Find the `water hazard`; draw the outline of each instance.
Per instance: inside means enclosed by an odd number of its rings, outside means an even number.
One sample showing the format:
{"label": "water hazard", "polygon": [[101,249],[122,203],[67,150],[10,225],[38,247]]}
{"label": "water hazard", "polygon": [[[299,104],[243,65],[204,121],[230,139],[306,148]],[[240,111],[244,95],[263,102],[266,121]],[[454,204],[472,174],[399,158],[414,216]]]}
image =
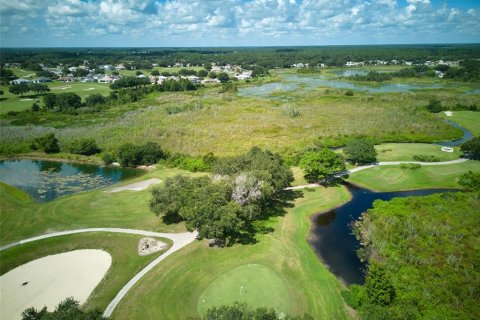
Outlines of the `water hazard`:
{"label": "water hazard", "polygon": [[44,202],[53,200],[61,196],[88,190],[100,188],[113,184],[117,182],[140,174],[139,170],[131,169],[102,167],[91,165],[78,164],[37,160],[24,160],[16,160],[0,161],[0,180],[12,186],[19,188],[31,195],[34,200],[38,202]]}
{"label": "water hazard", "polygon": [[431,189],[395,192],[374,192],[370,190],[347,184],[347,187],[352,195],[352,199],[347,203],[337,208],[326,213],[315,214],[312,218],[312,226],[309,239],[308,241],[316,253],[328,266],[331,272],[348,284],[354,283],[359,284],[363,283],[364,279],[364,270],[365,264],[361,262],[356,253],[360,246],[359,242],[352,233],[352,223],[358,219],[362,213],[372,207],[375,200],[389,200],[395,197],[422,196],[428,195],[436,193],[456,191],[451,189]]}

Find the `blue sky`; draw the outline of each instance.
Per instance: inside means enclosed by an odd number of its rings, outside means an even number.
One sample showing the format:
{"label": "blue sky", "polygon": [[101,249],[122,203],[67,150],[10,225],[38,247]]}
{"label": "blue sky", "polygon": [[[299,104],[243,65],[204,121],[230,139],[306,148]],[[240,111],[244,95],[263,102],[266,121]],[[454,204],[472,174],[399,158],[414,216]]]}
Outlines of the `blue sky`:
{"label": "blue sky", "polygon": [[206,0],[202,1],[194,0],[1,0],[0,5],[0,47],[86,47],[91,46],[114,47],[227,46],[266,46],[380,44],[441,43],[480,43],[480,0],[365,0]]}

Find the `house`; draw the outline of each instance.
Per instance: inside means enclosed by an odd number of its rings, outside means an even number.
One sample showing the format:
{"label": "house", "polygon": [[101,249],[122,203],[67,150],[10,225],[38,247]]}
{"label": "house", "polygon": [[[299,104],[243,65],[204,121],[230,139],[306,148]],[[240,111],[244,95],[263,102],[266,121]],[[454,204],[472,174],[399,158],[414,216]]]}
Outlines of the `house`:
{"label": "house", "polygon": [[10,81],[10,84],[26,84],[31,82],[30,80],[22,79],[24,78],[20,78],[18,79],[17,79]]}
{"label": "house", "polygon": [[444,74],[443,72],[436,70],[435,71],[435,76],[441,78],[443,78]]}
{"label": "house", "polygon": [[364,62],[360,62],[348,61],[346,64],[346,66],[363,66],[364,64]]}
{"label": "house", "polygon": [[114,69],[113,65],[104,65],[100,67],[100,69],[107,70],[109,71]]}
{"label": "house", "polygon": [[86,76],[82,78],[81,78],[80,82],[86,83],[91,82],[95,82],[94,78],[92,76],[88,76],[88,75]]}
{"label": "house", "polygon": [[35,79],[31,82],[36,83],[43,83],[52,82],[52,79],[51,79],[47,77],[42,77],[44,76],[40,77],[36,79]]}
{"label": "house", "polygon": [[67,75],[68,76],[63,76],[59,78],[58,77],[58,81],[65,82],[73,82],[75,80],[73,76]]}
{"label": "house", "polygon": [[112,83],[114,80],[115,79],[107,75],[105,75],[105,76],[99,79],[98,78],[98,83]]}
{"label": "house", "polygon": [[115,67],[116,70],[124,70],[126,69],[124,65],[125,64],[117,64]]}
{"label": "house", "polygon": [[200,82],[203,84],[216,84],[221,83],[221,81],[215,78],[216,79],[205,79]]}
{"label": "house", "polygon": [[71,72],[74,72],[78,70],[78,67],[74,66],[70,67],[67,69]]}
{"label": "house", "polygon": [[186,77],[190,82],[195,83],[200,83],[200,78],[196,76],[190,75],[192,76],[188,76]]}
{"label": "house", "polygon": [[138,78],[145,78],[147,77],[143,74],[141,74],[136,77]]}
{"label": "house", "polygon": [[151,75],[149,76],[148,77],[151,84],[156,84],[157,82],[157,78],[154,76]]}
{"label": "house", "polygon": [[161,84],[164,80],[168,79],[168,78],[164,76],[160,76],[156,78],[158,79],[157,82],[159,84]]}

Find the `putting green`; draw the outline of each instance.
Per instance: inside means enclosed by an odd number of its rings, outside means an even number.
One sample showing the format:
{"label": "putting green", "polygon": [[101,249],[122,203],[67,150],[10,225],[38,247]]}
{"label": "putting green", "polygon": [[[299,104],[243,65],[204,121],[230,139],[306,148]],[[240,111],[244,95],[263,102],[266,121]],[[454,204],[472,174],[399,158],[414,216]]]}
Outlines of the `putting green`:
{"label": "putting green", "polygon": [[237,267],[225,273],[210,284],[200,297],[197,305],[197,309],[200,314],[204,315],[208,309],[215,306],[230,305],[237,301],[243,303],[245,303],[254,308],[262,307],[273,308],[278,312],[288,313],[290,305],[290,301],[288,291],[283,281],[272,269],[260,264],[249,264]]}

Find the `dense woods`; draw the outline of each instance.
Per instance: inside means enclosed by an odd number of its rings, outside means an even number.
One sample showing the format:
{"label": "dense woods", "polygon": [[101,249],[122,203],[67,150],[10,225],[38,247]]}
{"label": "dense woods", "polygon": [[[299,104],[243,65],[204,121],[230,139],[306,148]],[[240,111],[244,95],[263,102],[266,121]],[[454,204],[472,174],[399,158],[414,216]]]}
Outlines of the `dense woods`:
{"label": "dense woods", "polygon": [[350,292],[343,294],[350,304],[359,309],[365,319],[478,319],[480,308],[478,302],[480,283],[480,275],[477,266],[480,259],[480,249],[477,236],[480,225],[480,194],[456,192],[419,197],[397,198],[387,202],[375,201],[374,208],[363,214],[357,225],[358,236],[363,246],[360,256],[368,260],[369,266],[364,287],[352,286]]}

